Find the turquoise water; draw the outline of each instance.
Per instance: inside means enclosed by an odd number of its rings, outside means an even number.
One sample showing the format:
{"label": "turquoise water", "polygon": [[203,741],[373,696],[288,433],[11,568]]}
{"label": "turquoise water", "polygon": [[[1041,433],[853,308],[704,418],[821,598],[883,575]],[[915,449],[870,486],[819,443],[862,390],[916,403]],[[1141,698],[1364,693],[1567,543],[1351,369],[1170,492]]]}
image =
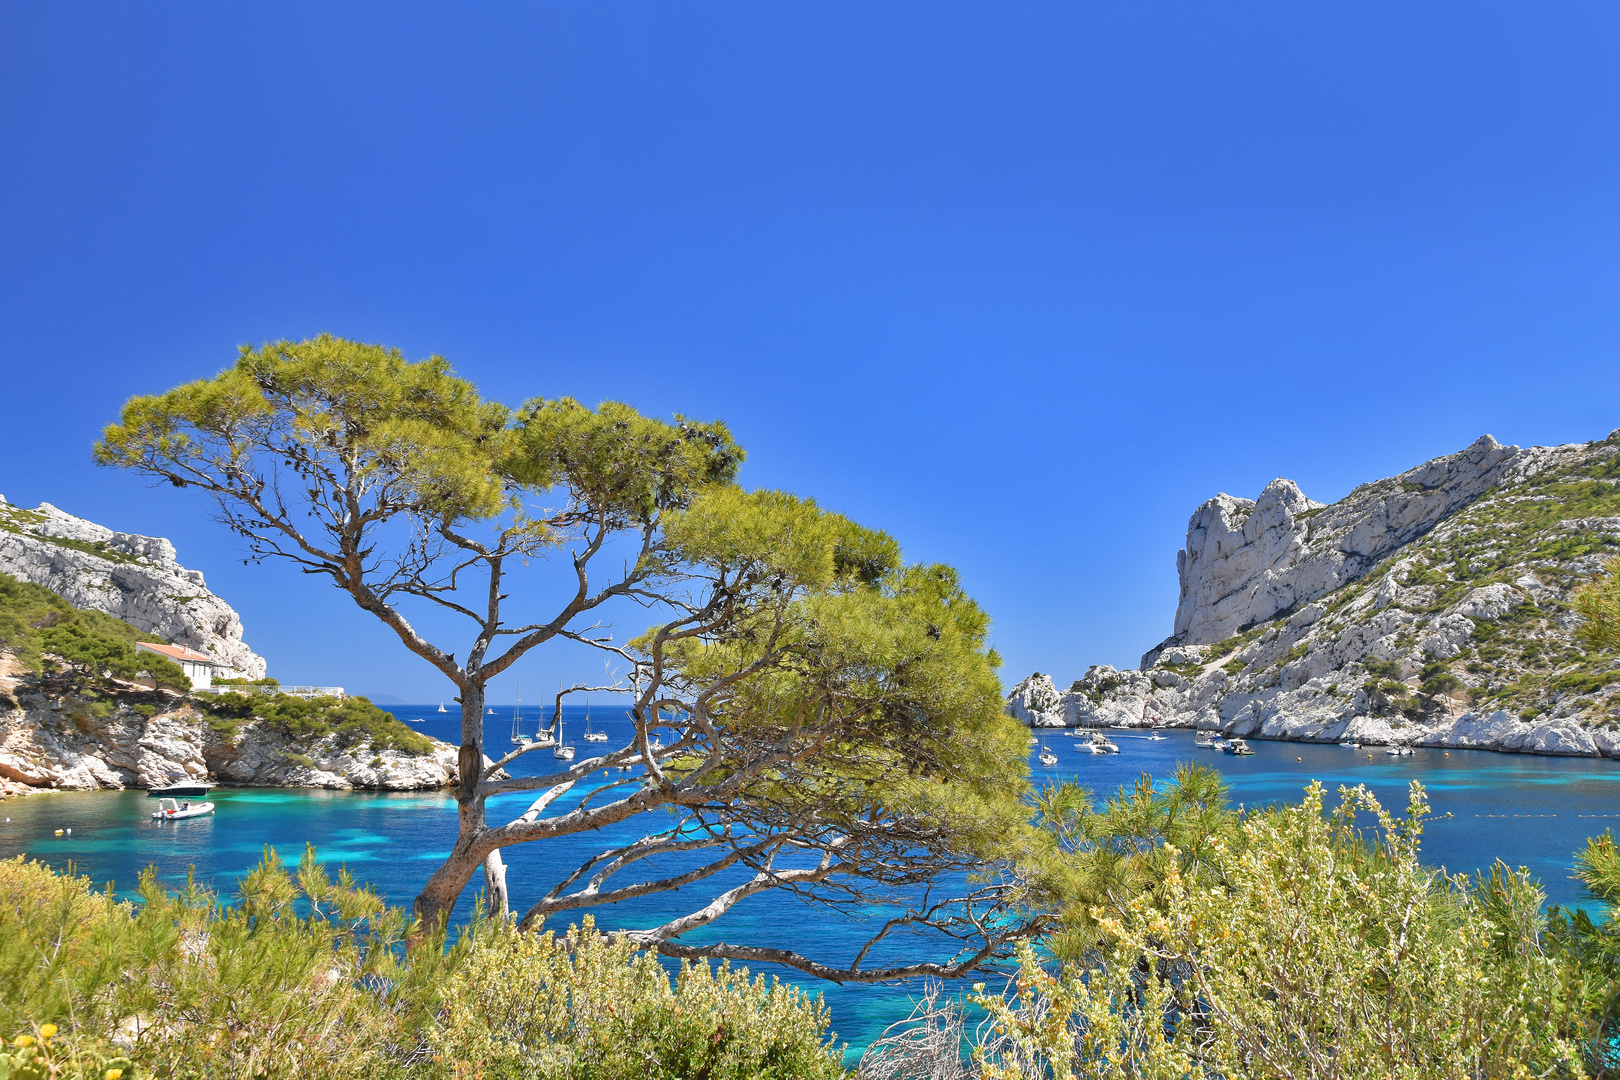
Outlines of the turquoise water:
{"label": "turquoise water", "polygon": [[[1124,733],[1114,737],[1124,752],[1104,757],[1078,753],[1076,739],[1048,732],[1046,742],[1061,759],[1053,769],[1033,764],[1036,780],[1077,778],[1101,796],[1145,773],[1167,778],[1181,760],[1213,765],[1227,775],[1234,801],[1252,806],[1298,798],[1305,783],[1320,778],[1332,793],[1341,784],[1366,783],[1388,806],[1402,811],[1409,780],[1423,780],[1436,815],[1425,837],[1426,860],[1456,872],[1485,869],[1497,858],[1530,868],[1543,882],[1552,902],[1573,904],[1582,898],[1570,874],[1571,856],[1587,839],[1620,822],[1620,762],[1425,749],[1403,759],[1331,746],[1254,742],[1255,756],[1241,759],[1193,747],[1190,732],[1172,732],[1163,743]],[[454,802],[438,792],[382,794],[270,789],[218,789],[212,817],[158,825],[147,817],[155,803],[140,792],[61,793],[0,803],[0,858],[26,853],[62,868],[70,861],[95,880],[128,888],[142,868],[152,864],[167,881],[179,883],[193,866],[202,882],[227,893],[270,843],[284,858],[297,859],[307,841],[329,865],[343,864],[395,902],[407,905],[454,840]],[[832,913],[767,893],[744,902],[691,941],[728,940],[791,947],[816,958],[844,962],[872,930],[874,918]],[[638,836],[646,823],[629,822],[613,831],[506,850],[514,908],[521,910],[591,853]],[[800,979],[807,989],[825,994],[840,1038],[858,1047],[908,1011],[909,986],[835,986]],[[736,880],[722,877],[709,885],[597,910],[598,923],[611,927],[646,927],[693,909]],[[413,727],[451,742],[458,737],[458,718],[426,705],[394,707],[397,717],[425,719]],[[631,733],[627,717],[596,712],[592,719],[619,743]],[[488,718],[489,745],[498,752],[508,746],[510,715]],[[532,796],[520,794],[491,802],[491,819],[519,814]],[[519,772],[542,772],[553,763],[544,749],[519,761]],[[582,712],[568,712],[569,735],[584,754]],[[557,809],[565,809],[585,794],[576,789]],[[524,710],[531,733],[539,709]],[[470,912],[470,889],[458,913]]]}

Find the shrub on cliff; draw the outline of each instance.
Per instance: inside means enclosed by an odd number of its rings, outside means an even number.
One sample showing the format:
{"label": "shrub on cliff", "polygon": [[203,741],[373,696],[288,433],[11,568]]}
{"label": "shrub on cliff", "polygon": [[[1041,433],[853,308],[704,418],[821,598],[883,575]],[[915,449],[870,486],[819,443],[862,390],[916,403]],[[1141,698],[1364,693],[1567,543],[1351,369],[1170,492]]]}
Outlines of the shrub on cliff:
{"label": "shrub on cliff", "polygon": [[147,635],[133,626],[101,612],[73,608],[66,600],[46,589],[0,572],[0,648],[14,655],[27,670],[46,672],[66,671],[82,682],[101,684],[107,676],[130,681],[145,673],[161,686],[189,691],[191,683],[179,665],[161,655],[136,652],[135,643]]}
{"label": "shrub on cliff", "polygon": [[333,697],[303,698],[291,695],[253,696],[232,692],[208,699],[205,706],[220,734],[231,734],[242,721],[253,719],[262,722],[266,728],[290,736],[305,746],[334,735],[340,746],[347,748],[369,744],[377,750],[395,749],[418,756],[430,753],[435,745],[432,740],[414,731],[363,697],[348,697],[340,700]]}

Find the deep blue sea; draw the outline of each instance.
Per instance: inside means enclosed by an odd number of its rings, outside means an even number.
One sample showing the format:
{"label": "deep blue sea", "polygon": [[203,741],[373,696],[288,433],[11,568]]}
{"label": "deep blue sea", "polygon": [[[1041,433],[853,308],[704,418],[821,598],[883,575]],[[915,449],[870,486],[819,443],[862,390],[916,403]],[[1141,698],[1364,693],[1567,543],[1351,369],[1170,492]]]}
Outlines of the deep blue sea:
{"label": "deep blue sea", "polygon": [[[1145,773],[1167,779],[1182,760],[1211,764],[1227,776],[1234,801],[1251,806],[1297,798],[1310,779],[1322,780],[1331,794],[1339,785],[1366,783],[1392,810],[1404,811],[1409,780],[1423,780],[1436,816],[1425,834],[1426,860],[1455,872],[1486,869],[1499,857],[1540,877],[1552,903],[1578,904],[1582,893],[1569,874],[1573,855],[1586,839],[1620,823],[1620,761],[1420,749],[1410,758],[1322,745],[1254,742],[1255,756],[1239,758],[1193,747],[1191,732],[1171,732],[1165,742],[1123,733],[1114,736],[1124,752],[1107,756],[1083,754],[1066,734],[1044,733],[1061,762],[1050,769],[1032,761],[1036,780],[1076,777],[1101,797]],[[58,793],[0,802],[0,858],[24,853],[126,890],[148,864],[177,885],[193,866],[202,883],[228,893],[268,845],[295,862],[308,841],[329,866],[345,865],[396,903],[408,904],[455,836],[454,802],[438,792],[394,794],[220,788],[212,795],[218,809],[212,817],[159,825],[148,818],[154,803],[141,792]],[[766,894],[745,901],[690,941],[725,940],[792,947],[810,956],[844,962],[872,930],[879,913],[841,915],[806,906],[793,898]],[[513,906],[520,911],[590,854],[645,832],[646,822],[630,822],[613,831],[506,849]],[[825,994],[839,1038],[857,1049],[907,1012],[915,986],[837,986],[799,978],[807,989]],[[722,877],[709,884],[596,911],[603,927],[645,927],[691,910],[734,881]],[[458,739],[459,717],[430,705],[388,707],[419,730],[454,743]],[[487,718],[487,745],[497,754],[509,747],[511,712]],[[619,744],[631,734],[627,716],[595,709],[592,720]],[[531,793],[491,801],[491,820],[521,813]],[[541,749],[519,761],[514,771],[527,774],[549,771],[550,753]],[[583,710],[569,709],[568,737],[585,755],[592,744],[581,743]],[[525,708],[525,731],[534,732],[541,709]],[[559,804],[563,810],[585,794],[584,785]],[[465,918],[473,902],[470,888],[458,913]]]}

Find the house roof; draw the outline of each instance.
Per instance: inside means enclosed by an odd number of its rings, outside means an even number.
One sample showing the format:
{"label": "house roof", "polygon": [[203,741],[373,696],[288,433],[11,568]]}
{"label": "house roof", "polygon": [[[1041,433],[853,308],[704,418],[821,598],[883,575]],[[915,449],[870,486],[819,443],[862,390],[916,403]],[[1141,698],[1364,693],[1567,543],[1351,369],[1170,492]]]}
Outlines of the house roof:
{"label": "house roof", "polygon": [[138,642],[136,650],[144,650],[165,655],[175,660],[198,664],[206,664],[218,667],[227,667],[228,665],[210,656],[193,651],[180,646],[154,643]]}

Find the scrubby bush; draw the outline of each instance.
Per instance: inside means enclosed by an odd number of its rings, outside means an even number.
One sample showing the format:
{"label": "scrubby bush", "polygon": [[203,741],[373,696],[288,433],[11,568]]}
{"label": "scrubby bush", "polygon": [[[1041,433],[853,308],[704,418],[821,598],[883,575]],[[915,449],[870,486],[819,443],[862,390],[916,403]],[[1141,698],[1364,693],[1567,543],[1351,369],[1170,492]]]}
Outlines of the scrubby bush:
{"label": "scrubby bush", "polygon": [[653,955],[638,954],[629,942],[597,933],[589,917],[565,938],[497,928],[477,939],[445,988],[446,1011],[432,1043],[442,1062],[453,1063],[455,1075],[534,1080],[641,1080],[700,1077],[710,1080],[830,1080],[844,1075],[838,1051],[827,1041],[828,1015],[821,1003],[797,989],[722,966],[683,964],[673,980]]}
{"label": "scrubby bush", "polygon": [[[180,1078],[318,1077],[322,1080],[513,1078],[830,1078],[843,1075],[827,1035],[827,1010],[800,992],[725,967],[687,966],[672,981],[656,961],[584,925],[563,938],[519,934],[505,924],[477,922],[449,945],[343,873],[333,882],[310,849],[291,872],[269,848],[229,904],[194,884],[176,893],[165,890],[149,870],[130,903],[92,889],[90,881],[18,859],[0,862],[0,1033],[12,1036],[0,1077],[109,1079]],[[34,1071],[5,1071],[13,1058]]]}
{"label": "scrubby bush", "polygon": [[369,744],[377,750],[395,749],[418,756],[432,752],[434,741],[414,731],[363,697],[325,697],[303,698],[283,693],[268,697],[231,692],[209,699],[205,704],[211,726],[217,733],[230,738],[244,720],[257,720],[270,730],[280,732],[308,745],[334,735],[339,745],[346,748]]}
{"label": "scrubby bush", "polygon": [[[1480,879],[1449,878],[1417,861],[1425,804],[1421,786],[1414,784],[1408,819],[1396,821],[1363,789],[1344,791],[1344,808],[1324,816],[1320,785],[1311,786],[1302,804],[1250,816],[1235,843],[1219,843],[1201,882],[1170,860],[1162,888],[1098,905],[1094,951],[1065,970],[1053,970],[1026,948],[1012,997],[979,991],[976,1000],[991,1013],[996,1029],[975,1051],[984,1078],[1136,1078],[1337,1076],[1451,1078],[1587,1075],[1599,1043],[1574,970],[1547,939],[1542,892],[1524,875],[1500,866]],[[1356,830],[1355,813],[1371,811],[1380,840],[1370,851]]]}

